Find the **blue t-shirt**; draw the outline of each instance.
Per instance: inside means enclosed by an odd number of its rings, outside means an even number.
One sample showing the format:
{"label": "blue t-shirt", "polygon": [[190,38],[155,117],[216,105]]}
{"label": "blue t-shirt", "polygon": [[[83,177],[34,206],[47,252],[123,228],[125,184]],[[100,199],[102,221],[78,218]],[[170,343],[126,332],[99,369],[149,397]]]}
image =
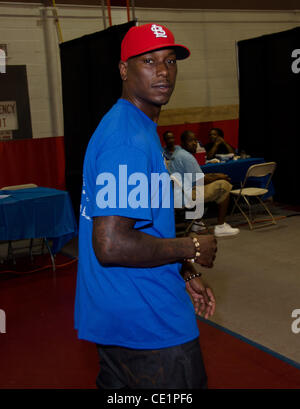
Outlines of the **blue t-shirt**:
{"label": "blue t-shirt", "polygon": [[184,174],[186,177],[190,176],[190,184],[195,185],[198,179],[203,179],[203,173],[197,161],[193,155],[184,149],[180,148],[173,152],[173,154],[168,164],[168,167],[171,174],[175,173],[179,173],[183,182],[184,178]]}
{"label": "blue t-shirt", "polygon": [[[174,208],[171,188],[170,190],[171,200],[161,201],[166,197],[171,184],[164,162],[162,149],[156,129],[156,124],[140,110],[128,101],[120,99],[101,121],[90,141],[86,153],[84,164],[79,235],[79,255],[75,309],[75,327],[78,331],[78,338],[106,345],[116,345],[138,349],[157,349],[181,344],[197,337],[198,332],[193,305],[185,289],[185,283],[180,274],[181,264],[176,263],[150,268],[132,268],[120,266],[104,266],[99,263],[95,255],[92,244],[93,217],[115,215],[136,219],[135,228],[150,235],[161,238],[175,238]],[[154,174],[165,175],[169,183],[157,186],[151,178]],[[166,191],[163,197],[162,190]]]}
{"label": "blue t-shirt", "polygon": [[181,149],[181,147],[177,145],[174,146],[174,150],[175,151],[171,152],[165,147],[163,151],[164,152],[164,156],[165,156],[167,160],[169,160],[173,157],[172,156],[176,151]]}

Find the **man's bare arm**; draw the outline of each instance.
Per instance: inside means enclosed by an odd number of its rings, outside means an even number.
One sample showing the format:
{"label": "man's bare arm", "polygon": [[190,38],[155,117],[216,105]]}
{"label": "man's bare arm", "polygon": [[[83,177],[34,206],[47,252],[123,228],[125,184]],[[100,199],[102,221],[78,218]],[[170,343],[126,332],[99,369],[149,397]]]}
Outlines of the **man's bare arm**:
{"label": "man's bare arm", "polygon": [[226,142],[222,137],[218,137],[214,143],[212,147],[207,153],[207,159],[211,159],[214,158],[215,155],[219,146],[219,145],[223,144],[226,148],[228,151],[228,153],[233,153],[235,152],[231,145]]}
{"label": "man's bare arm", "polygon": [[[175,262],[182,262],[184,259],[193,258],[195,254],[195,245],[190,237],[170,239],[157,238],[142,232],[134,228],[136,220],[119,216],[106,216],[93,218],[93,245],[94,251],[98,260],[101,264],[118,265],[134,267],[152,267]],[[201,255],[197,260],[198,263],[206,267],[212,267],[215,256],[216,248],[216,241],[213,235],[198,236]]]}

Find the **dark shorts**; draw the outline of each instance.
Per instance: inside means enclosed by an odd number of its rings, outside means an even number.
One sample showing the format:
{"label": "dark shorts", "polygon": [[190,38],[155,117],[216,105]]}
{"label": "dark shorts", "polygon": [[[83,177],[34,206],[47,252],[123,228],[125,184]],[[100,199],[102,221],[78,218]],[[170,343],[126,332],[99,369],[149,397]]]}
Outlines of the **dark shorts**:
{"label": "dark shorts", "polygon": [[103,389],[205,389],[207,384],[207,379],[198,338],[189,342],[176,346],[162,349],[150,350],[138,350],[115,346],[97,345],[100,361],[100,371],[96,381],[98,388]]}

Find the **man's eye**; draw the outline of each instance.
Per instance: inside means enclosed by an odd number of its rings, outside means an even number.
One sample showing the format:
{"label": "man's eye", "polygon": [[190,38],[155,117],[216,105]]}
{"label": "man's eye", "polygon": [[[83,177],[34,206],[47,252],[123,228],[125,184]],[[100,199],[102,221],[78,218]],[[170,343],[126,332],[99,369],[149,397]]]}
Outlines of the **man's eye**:
{"label": "man's eye", "polygon": [[144,61],[146,64],[150,64],[154,62],[153,61],[151,58],[148,58],[144,59]]}
{"label": "man's eye", "polygon": [[176,64],[176,59],[168,59],[167,63],[168,62],[170,64]]}

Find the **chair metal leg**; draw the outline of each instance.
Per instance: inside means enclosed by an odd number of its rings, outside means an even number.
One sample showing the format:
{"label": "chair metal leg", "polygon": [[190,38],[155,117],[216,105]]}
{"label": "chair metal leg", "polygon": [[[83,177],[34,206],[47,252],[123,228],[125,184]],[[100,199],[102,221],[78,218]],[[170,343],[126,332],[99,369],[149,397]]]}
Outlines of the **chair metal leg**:
{"label": "chair metal leg", "polygon": [[32,260],[33,262],[33,240],[35,239],[30,239],[29,252],[31,262]]}
{"label": "chair metal leg", "polygon": [[258,196],[256,196],[256,197],[260,203],[269,215],[271,217],[272,221],[270,224],[277,224],[274,218],[274,217],[268,208],[264,203],[260,197]]}
{"label": "chair metal leg", "polygon": [[10,241],[9,240],[8,245],[7,260],[10,261],[8,260],[12,259],[13,264],[16,264],[16,260],[14,254],[13,248],[12,245],[12,241]]}
{"label": "chair metal leg", "polygon": [[251,205],[249,201],[246,196],[243,196],[243,198],[246,203],[248,207],[248,209],[249,219],[253,221],[252,210]]}
{"label": "chair metal leg", "polygon": [[[237,207],[247,221],[250,229],[251,230],[255,229],[253,222],[255,221],[253,218],[251,205],[248,199],[244,196],[243,197],[245,201],[248,206],[249,211],[249,215],[246,214],[243,210],[239,204],[237,199],[234,199],[235,201],[233,209],[234,211],[235,207]],[[277,224],[272,214],[268,208],[264,203],[259,196],[255,196],[255,197],[265,210],[267,213],[271,218],[271,222],[267,223],[266,222],[256,227],[256,228],[268,226],[266,225],[272,225]],[[260,221],[258,218],[257,222],[259,223]],[[231,216],[233,214],[232,210]]]}
{"label": "chair metal leg", "polygon": [[191,221],[186,229],[184,234],[186,234],[184,235],[188,234],[191,228],[195,221],[196,220],[192,220],[192,223]]}
{"label": "chair metal leg", "polygon": [[43,240],[45,243],[51,258],[53,272],[55,272],[56,268],[55,264],[55,260],[52,252],[48,242],[47,238],[43,238]]}
{"label": "chair metal leg", "polygon": [[45,241],[46,240],[42,239],[41,253],[43,256],[44,253]]}
{"label": "chair metal leg", "polygon": [[[249,226],[250,230],[253,230],[253,224],[252,224],[250,219],[247,215],[239,205],[237,202],[236,205],[247,221]],[[250,205],[247,202],[248,206]]]}

